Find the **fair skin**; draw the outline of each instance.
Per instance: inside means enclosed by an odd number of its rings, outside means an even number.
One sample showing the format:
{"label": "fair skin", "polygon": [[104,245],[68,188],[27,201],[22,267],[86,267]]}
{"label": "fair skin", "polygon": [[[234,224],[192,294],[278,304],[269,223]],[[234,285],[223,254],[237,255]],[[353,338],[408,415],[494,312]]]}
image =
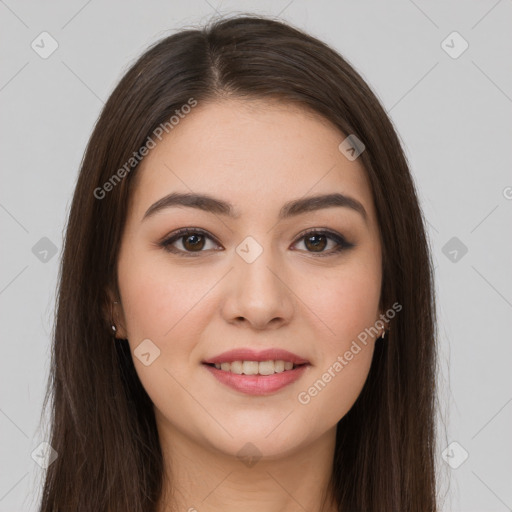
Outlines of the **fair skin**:
{"label": "fair skin", "polygon": [[[352,408],[368,375],[376,337],[369,337],[366,345],[306,404],[298,400],[299,393],[306,391],[348,350],[358,334],[378,321],[381,286],[381,244],[371,191],[360,158],[350,162],[337,148],[345,136],[325,120],[293,106],[260,101],[231,99],[197,105],[141,162],[130,205],[118,261],[119,303],[115,311],[118,338],[128,338],[132,354],[143,340],[149,339],[161,352],[148,367],[133,355],[136,371],[153,404],[168,477],[173,482],[157,511],[255,511],[278,512],[336,510],[332,504],[321,507],[322,499],[328,495],[335,441],[336,424]],[[201,361],[226,351],[247,346],[256,350],[279,347],[304,357],[310,364],[298,380],[271,394],[256,396],[233,389],[218,381]],[[185,206],[164,208],[143,219],[148,207],[172,192],[207,194],[231,203],[239,215],[237,219]],[[354,208],[331,206],[279,220],[279,209],[290,200],[336,192],[352,197],[363,205],[367,220]],[[180,254],[168,252],[158,243],[180,228],[200,228],[208,234],[183,235],[171,244]],[[263,252],[249,263],[235,250],[250,235]],[[328,236],[312,238],[304,232],[317,228],[337,233],[354,246],[335,253],[338,242]],[[243,447],[258,456],[252,465],[238,455]]]}

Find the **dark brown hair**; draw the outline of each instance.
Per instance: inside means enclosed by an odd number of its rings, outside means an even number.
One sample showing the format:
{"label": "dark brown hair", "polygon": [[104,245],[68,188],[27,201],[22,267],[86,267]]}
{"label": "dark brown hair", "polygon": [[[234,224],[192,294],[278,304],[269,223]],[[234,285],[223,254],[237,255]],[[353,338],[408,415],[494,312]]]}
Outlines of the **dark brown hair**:
{"label": "dark brown hair", "polygon": [[83,159],[69,216],[60,271],[50,377],[43,408],[52,394],[50,443],[59,456],[47,469],[40,512],[153,512],[164,490],[164,468],[152,404],[135,371],[127,340],[116,341],[110,328],[109,305],[117,292],[116,262],[137,165],[127,171],[102,200],[94,195],[147,141],[152,132],[193,97],[199,104],[228,97],[276,100],[316,112],[334,124],[344,134],[356,134],[366,147],[360,156],[371,186],[382,242],[382,312],[397,301],[403,308],[390,323],[392,329],[384,341],[377,341],[369,376],[355,404],[338,423],[331,487],[339,510],[374,512],[433,512],[437,510],[434,456],[436,400],[436,328],[432,262],[420,206],[405,156],[391,121],[368,85],[346,60],[326,44],[283,22],[260,16],[242,15],[210,22],[205,28],[181,30],[153,45],[128,70],[107,101],[93,131]]}

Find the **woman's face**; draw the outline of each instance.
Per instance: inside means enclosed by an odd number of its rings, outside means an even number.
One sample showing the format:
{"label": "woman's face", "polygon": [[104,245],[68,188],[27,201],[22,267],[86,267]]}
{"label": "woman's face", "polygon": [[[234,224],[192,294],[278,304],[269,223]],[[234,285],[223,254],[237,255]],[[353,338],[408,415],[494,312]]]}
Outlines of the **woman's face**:
{"label": "woman's face", "polygon": [[[360,159],[350,160],[337,148],[346,137],[321,118],[289,105],[234,99],[197,105],[140,163],[118,260],[120,304],[116,313],[119,337],[128,339],[138,377],[153,402],[159,431],[183,436],[206,449],[234,455],[249,445],[259,454],[270,457],[287,454],[318,439],[335,425],[352,407],[368,375],[376,336],[360,336],[380,319],[381,251],[377,221],[370,189]],[[358,202],[363,208],[309,202],[302,208],[302,201],[329,194],[342,194]],[[186,206],[163,200],[171,194],[193,194],[209,196]],[[294,358],[308,363],[288,370]],[[220,369],[204,362],[213,360],[222,364]],[[276,349],[295,355],[261,352]],[[191,232],[171,238],[184,227]],[[224,354],[237,349],[248,353]],[[228,202],[234,216],[226,214]]]}

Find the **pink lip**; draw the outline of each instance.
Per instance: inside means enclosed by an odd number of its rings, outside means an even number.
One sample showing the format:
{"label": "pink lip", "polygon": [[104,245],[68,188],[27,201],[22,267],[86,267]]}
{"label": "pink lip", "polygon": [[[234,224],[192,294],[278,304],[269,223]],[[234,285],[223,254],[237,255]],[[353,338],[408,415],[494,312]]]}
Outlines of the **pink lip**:
{"label": "pink lip", "polygon": [[[292,370],[286,370],[282,372],[267,376],[261,375],[252,375],[236,374],[218,369],[214,366],[202,365],[216,378],[222,383],[238,391],[252,395],[265,395],[279,390],[299,379],[310,365],[305,364]],[[253,361],[256,359],[244,359]],[[223,362],[229,362],[224,359]]]}
{"label": "pink lip", "polygon": [[[257,361],[257,362],[273,360],[280,360],[289,361],[295,364],[302,364],[309,363],[309,361],[295,354],[288,351],[275,348],[273,349],[268,349],[258,352],[248,348],[227,351],[216,356],[203,361],[203,363],[213,364],[218,363],[238,361]],[[266,379],[269,376],[265,376]]]}

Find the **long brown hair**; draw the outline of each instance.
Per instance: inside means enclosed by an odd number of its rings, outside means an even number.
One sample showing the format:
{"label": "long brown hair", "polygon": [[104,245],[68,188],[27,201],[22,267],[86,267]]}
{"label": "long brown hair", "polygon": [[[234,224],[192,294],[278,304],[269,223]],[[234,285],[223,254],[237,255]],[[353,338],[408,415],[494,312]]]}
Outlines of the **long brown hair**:
{"label": "long brown hair", "polygon": [[116,261],[138,162],[125,165],[144,146],[155,129],[193,99],[199,103],[227,97],[269,99],[297,105],[322,115],[345,134],[356,134],[366,147],[360,157],[371,185],[382,241],[382,312],[398,302],[403,308],[390,322],[391,330],[385,341],[377,341],[369,376],[355,404],[338,423],[331,485],[339,510],[376,512],[436,512],[435,432],[437,355],[433,270],[423,217],[409,167],[393,125],[372,90],[344,58],[319,40],[283,22],[260,16],[241,15],[213,21],[201,29],[183,29],[149,48],[126,73],[109,98],[95,126],[83,158],[68,221],[60,273],[50,376],[43,409],[52,395],[50,444],[59,456],[46,470],[40,512],[153,512],[164,490],[164,465],[151,401],[138,379],[126,340],[115,340],[110,327],[109,304],[117,291]]}

